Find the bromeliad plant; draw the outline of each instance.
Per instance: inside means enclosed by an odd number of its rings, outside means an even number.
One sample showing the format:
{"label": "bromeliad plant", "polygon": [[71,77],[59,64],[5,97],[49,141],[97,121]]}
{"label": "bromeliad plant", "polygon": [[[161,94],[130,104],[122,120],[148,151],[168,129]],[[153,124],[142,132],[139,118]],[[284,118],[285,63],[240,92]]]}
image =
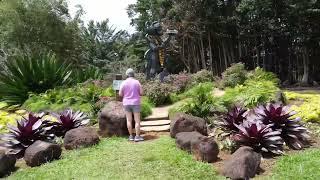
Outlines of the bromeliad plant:
{"label": "bromeliad plant", "polygon": [[281,132],[280,130],[272,130],[272,124],[266,125],[260,122],[254,122],[246,121],[239,125],[235,125],[239,130],[239,132],[232,136],[232,139],[238,143],[248,146],[253,147],[256,151],[271,152],[276,154],[280,154],[282,153],[282,149],[283,141],[281,137],[280,138]]}
{"label": "bromeliad plant", "polygon": [[256,150],[278,154],[282,154],[283,145],[285,144],[294,149],[301,149],[305,147],[308,143],[308,130],[299,123],[300,119],[299,118],[293,119],[292,116],[296,113],[292,111],[291,112],[289,107],[281,104],[266,104],[268,105],[258,107],[251,111],[250,112],[238,107],[236,107],[230,111],[225,117],[223,123],[220,124],[223,130],[229,132],[231,139],[239,145],[244,145],[253,147]]}
{"label": "bromeliad plant", "polygon": [[87,114],[86,116],[83,112],[79,111],[74,112],[73,110],[69,109],[68,109],[58,114],[53,114],[53,116],[55,116],[57,120],[56,122],[49,121],[45,121],[45,123],[47,127],[51,127],[51,132],[52,132],[58,137],[65,137],[63,136],[67,133],[66,132],[72,129],[77,128],[81,126],[87,125],[89,123],[90,119],[87,118]]}
{"label": "bromeliad plant", "polygon": [[52,141],[56,137],[63,137],[67,131],[88,124],[89,120],[86,115],[82,112],[78,111],[74,112],[70,109],[68,109],[59,114],[56,114],[57,121],[43,120],[44,116],[44,113],[40,114],[36,114],[30,113],[27,117],[23,117],[19,120],[17,120],[17,126],[8,125],[9,133],[5,134],[1,136],[2,144],[0,145],[9,149],[9,153],[17,155],[17,157],[23,156],[25,150],[37,140],[48,141]]}
{"label": "bromeliad plant", "polygon": [[223,129],[224,129],[231,132],[236,132],[238,131],[238,127],[235,125],[240,125],[245,120],[246,120],[247,111],[248,110],[241,107],[235,107],[230,110],[229,111],[225,116],[221,124],[220,124]]}
{"label": "bromeliad plant", "polygon": [[287,145],[294,149],[302,149],[308,142],[309,135],[308,134],[308,130],[300,124],[299,123],[301,119],[302,118],[293,118],[291,117],[297,113],[294,111],[290,111],[290,108],[281,104],[266,104],[268,105],[256,107],[256,118],[261,121],[265,124],[273,124],[272,129],[275,130],[280,130],[282,131],[281,136],[284,140]]}
{"label": "bromeliad plant", "polygon": [[2,135],[1,140],[5,142],[1,145],[9,149],[9,153],[19,156],[23,155],[24,152],[26,148],[27,148],[36,141],[39,140],[49,140],[53,139],[54,135],[55,134],[51,134],[47,131],[49,127],[45,128],[42,119],[44,114],[40,114],[38,115],[30,113],[27,117],[22,117],[22,119],[18,120],[17,119],[17,124],[16,128],[15,126],[8,125],[9,133]]}

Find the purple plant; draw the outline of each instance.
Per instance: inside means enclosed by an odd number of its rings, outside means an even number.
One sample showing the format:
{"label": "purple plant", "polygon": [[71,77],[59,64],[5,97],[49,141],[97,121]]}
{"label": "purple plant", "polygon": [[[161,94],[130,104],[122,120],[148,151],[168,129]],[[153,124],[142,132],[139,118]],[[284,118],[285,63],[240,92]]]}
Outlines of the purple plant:
{"label": "purple plant", "polygon": [[2,135],[1,140],[5,141],[4,142],[1,146],[7,147],[10,151],[11,154],[15,154],[19,156],[23,154],[26,148],[27,148],[36,141],[39,140],[48,140],[52,139],[55,135],[48,133],[48,132],[44,126],[42,119],[42,118],[44,114],[35,115],[35,114],[30,113],[27,118],[23,117],[19,120],[17,120],[17,124],[16,128],[15,126],[8,125],[9,133]]}
{"label": "purple plant", "polygon": [[87,118],[87,115],[80,111],[73,112],[71,109],[68,109],[59,114],[53,114],[57,119],[57,121],[55,122],[46,121],[46,125],[47,127],[51,127],[51,132],[55,134],[56,136],[60,137],[64,137],[65,133],[70,130],[78,127],[83,126],[89,123],[90,119]]}
{"label": "purple plant", "polygon": [[265,125],[260,122],[254,122],[246,121],[239,125],[235,125],[239,130],[239,132],[232,136],[232,139],[237,143],[241,145],[249,146],[253,148],[258,151],[271,152],[277,154],[282,154],[282,151],[283,141],[281,137],[280,138],[281,132],[280,130],[272,130],[271,126],[273,124]]}
{"label": "purple plant", "polygon": [[289,106],[285,106],[281,104],[271,104],[271,103],[264,106],[260,106],[254,110],[257,116],[257,119],[262,121],[265,124],[274,124],[274,128],[280,128],[285,125],[290,118],[294,115],[295,115],[295,112],[290,110]]}
{"label": "purple plant", "polygon": [[246,120],[246,114],[247,110],[241,107],[234,107],[228,112],[224,118],[222,123],[219,125],[224,129],[233,132],[238,132],[238,127],[237,129],[236,125],[240,125],[242,123]]}
{"label": "purple plant", "polygon": [[289,106],[285,106],[281,104],[269,104],[265,106],[260,106],[255,110],[256,114],[256,118],[261,121],[265,124],[273,124],[272,129],[275,130],[280,129],[282,133],[281,132],[281,137],[283,138],[287,145],[294,149],[302,149],[307,143],[308,145],[308,139],[309,137],[307,129],[304,127],[299,123],[301,119],[299,118],[294,119],[291,117],[297,113],[295,112],[290,110]]}

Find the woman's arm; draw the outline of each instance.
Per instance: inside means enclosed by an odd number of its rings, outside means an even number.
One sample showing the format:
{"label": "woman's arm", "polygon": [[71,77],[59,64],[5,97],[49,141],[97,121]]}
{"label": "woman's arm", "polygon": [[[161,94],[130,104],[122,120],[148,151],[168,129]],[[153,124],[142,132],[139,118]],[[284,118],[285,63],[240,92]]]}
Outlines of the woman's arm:
{"label": "woman's arm", "polygon": [[143,96],[143,89],[141,85],[142,84],[139,84],[140,92],[140,96]]}
{"label": "woman's arm", "polygon": [[123,84],[121,84],[120,87],[119,92],[119,96],[122,97],[123,97]]}

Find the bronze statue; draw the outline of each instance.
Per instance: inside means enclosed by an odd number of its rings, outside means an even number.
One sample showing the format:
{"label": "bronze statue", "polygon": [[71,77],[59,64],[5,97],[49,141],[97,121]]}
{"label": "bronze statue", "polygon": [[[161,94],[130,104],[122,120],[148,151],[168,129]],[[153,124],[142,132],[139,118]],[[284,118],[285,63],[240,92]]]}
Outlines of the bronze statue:
{"label": "bronze statue", "polygon": [[160,80],[163,81],[164,77],[169,74],[168,73],[166,66],[167,62],[167,58],[166,49],[169,43],[172,39],[177,33],[177,31],[175,30],[167,30],[165,33],[165,37],[164,35],[161,24],[158,22],[153,22],[152,25],[147,28],[147,32],[146,37],[148,41],[149,47],[145,54],[145,58],[147,59],[146,74],[147,79],[155,78],[156,74],[160,72]]}

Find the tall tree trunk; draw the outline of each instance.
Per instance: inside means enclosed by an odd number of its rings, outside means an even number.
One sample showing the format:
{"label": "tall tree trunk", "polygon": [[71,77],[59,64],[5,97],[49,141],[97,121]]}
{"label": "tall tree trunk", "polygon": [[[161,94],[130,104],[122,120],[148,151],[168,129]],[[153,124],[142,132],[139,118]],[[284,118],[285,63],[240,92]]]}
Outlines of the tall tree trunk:
{"label": "tall tree trunk", "polygon": [[303,49],[303,69],[304,71],[303,76],[301,82],[304,85],[308,85],[309,75],[309,57],[308,50],[306,46],[304,46]]}
{"label": "tall tree trunk", "polygon": [[203,38],[201,33],[200,36],[200,51],[201,59],[202,69],[207,69],[206,60],[205,56],[205,52],[203,42]]}
{"label": "tall tree trunk", "polygon": [[238,36],[238,47],[239,59],[241,59],[242,55],[242,46],[240,38],[240,36]]}
{"label": "tall tree trunk", "polygon": [[182,50],[181,56],[182,54],[181,59],[182,63],[183,62],[185,66],[188,70],[189,73],[190,71],[190,66],[189,66],[187,61],[186,63],[185,50],[185,37],[183,37],[182,41],[182,45],[181,52]]}
{"label": "tall tree trunk", "polygon": [[195,67],[195,71],[193,72],[198,72],[199,70],[198,62],[199,62],[196,52],[196,48],[194,43],[192,46],[193,61],[194,67]]}
{"label": "tall tree trunk", "polygon": [[233,42],[232,40],[227,41],[230,43],[228,43],[229,47],[229,51],[231,52],[229,52],[230,56],[230,64],[235,62],[235,55],[234,51]]}
{"label": "tall tree trunk", "polygon": [[208,49],[209,53],[208,51],[209,54],[209,57],[210,69],[213,74],[215,74],[213,66],[213,62],[212,51],[211,40],[210,31],[208,34],[208,44],[209,42],[208,47],[209,45]]}
{"label": "tall tree trunk", "polygon": [[222,62],[221,49],[219,45],[218,43],[218,46],[219,58],[220,66],[219,71],[220,69],[219,74],[221,74],[222,70]]}
{"label": "tall tree trunk", "polygon": [[225,68],[226,70],[228,67],[228,61],[226,49],[225,45],[225,41],[223,39],[222,42],[222,49],[224,58]]}

